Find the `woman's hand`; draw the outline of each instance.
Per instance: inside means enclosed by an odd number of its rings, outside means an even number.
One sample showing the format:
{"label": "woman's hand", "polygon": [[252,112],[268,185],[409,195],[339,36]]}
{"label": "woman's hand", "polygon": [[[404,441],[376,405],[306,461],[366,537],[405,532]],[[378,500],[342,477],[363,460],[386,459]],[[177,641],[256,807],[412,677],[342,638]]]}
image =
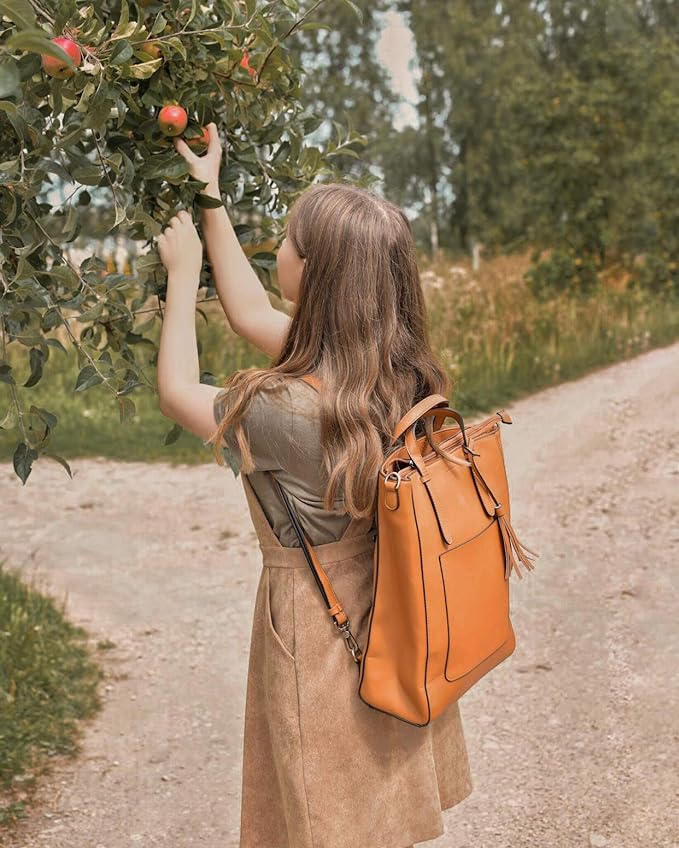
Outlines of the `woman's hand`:
{"label": "woman's hand", "polygon": [[[197,291],[203,260],[203,246],[194,224],[190,213],[186,210],[180,210],[177,215],[172,218],[168,226],[156,239],[156,244],[162,261],[169,275],[194,282]],[[189,285],[188,282],[181,285]]]}
{"label": "woman's hand", "polygon": [[217,187],[218,191],[220,169],[222,153],[222,149],[215,122],[211,122],[207,126],[209,137],[207,152],[201,156],[196,156],[183,139],[175,137],[174,144],[177,151],[187,161],[191,176],[195,179],[207,183],[206,192]]}

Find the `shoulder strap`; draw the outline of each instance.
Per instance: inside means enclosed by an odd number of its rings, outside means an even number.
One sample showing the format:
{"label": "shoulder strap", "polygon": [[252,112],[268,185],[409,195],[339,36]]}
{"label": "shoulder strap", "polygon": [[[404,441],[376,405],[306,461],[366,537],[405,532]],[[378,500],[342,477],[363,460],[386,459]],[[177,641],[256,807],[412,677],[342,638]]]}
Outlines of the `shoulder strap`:
{"label": "shoulder strap", "polygon": [[362,652],[349,628],[350,622],[334,591],[327,574],[320,564],[312,546],[309,542],[302,528],[295,509],[283,487],[273,474],[268,472],[272,478],[285,505],[291,523],[298,538],[308,564],[312,572],[327,608],[328,613],[332,616],[334,622],[345,638],[345,645],[350,652],[359,669],[362,656]]}
{"label": "shoulder strap", "polygon": [[[337,597],[326,573],[320,564],[312,546],[304,533],[297,513],[290,499],[278,479],[268,471],[284,503],[291,524],[298,538],[302,550],[326,605],[328,613],[332,616],[334,622],[345,638],[345,645],[350,652],[359,670],[362,657],[362,652],[349,627],[350,623],[347,615]],[[301,378],[320,393],[321,382],[317,375],[307,374]]]}

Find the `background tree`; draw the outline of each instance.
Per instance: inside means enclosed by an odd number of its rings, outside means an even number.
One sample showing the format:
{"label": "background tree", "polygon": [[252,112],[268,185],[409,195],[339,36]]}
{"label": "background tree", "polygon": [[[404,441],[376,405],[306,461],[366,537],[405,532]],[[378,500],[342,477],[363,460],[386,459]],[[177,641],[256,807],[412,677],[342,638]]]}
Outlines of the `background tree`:
{"label": "background tree", "polygon": [[[679,26],[676,3],[602,0],[471,2],[467,0],[432,0],[426,3],[395,0],[395,7],[408,14],[422,75],[419,80],[421,125],[416,134],[404,130],[384,180],[409,185],[402,173],[412,161],[414,171],[436,189],[440,201],[421,210],[431,218],[429,232],[440,229],[440,243],[468,253],[480,242],[487,253],[533,248],[534,267],[530,276],[537,294],[562,289],[585,292],[598,284],[604,270],[619,266],[631,283],[651,286],[660,291],[679,291],[676,193],[679,174],[679,86],[675,72],[679,58]],[[415,137],[430,154],[426,165],[413,158]],[[424,195],[422,186],[410,186]]]}
{"label": "background tree", "polygon": [[324,4],[315,13],[316,24],[303,30],[290,46],[290,54],[306,71],[301,84],[300,98],[309,110],[325,118],[318,131],[319,136],[327,137],[334,121],[348,126],[365,138],[364,143],[357,147],[353,158],[347,156],[337,162],[337,169],[342,175],[371,185],[377,182],[383,166],[382,158],[389,153],[388,141],[401,97],[394,89],[389,75],[377,58],[376,45],[380,32],[380,14],[389,7],[387,0],[355,0],[351,4],[334,2]]}

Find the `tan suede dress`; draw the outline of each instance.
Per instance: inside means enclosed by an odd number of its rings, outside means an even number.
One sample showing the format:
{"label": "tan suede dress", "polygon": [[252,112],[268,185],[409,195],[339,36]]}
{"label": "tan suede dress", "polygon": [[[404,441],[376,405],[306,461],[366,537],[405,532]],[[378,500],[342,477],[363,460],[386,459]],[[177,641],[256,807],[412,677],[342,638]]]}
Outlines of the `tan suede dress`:
{"label": "tan suede dress", "polygon": [[[269,468],[288,492],[318,556],[351,621],[352,630],[360,646],[365,647],[372,593],[374,534],[373,519],[353,519],[321,509],[323,482],[316,391],[301,379],[279,392],[260,390],[243,420],[258,469],[250,475],[240,474],[262,556],[262,569],[256,593],[251,635],[244,724],[240,848],[406,848],[444,834],[442,811],[459,803],[472,792],[471,776],[458,703],[425,727],[416,727],[368,706],[358,696],[358,670],[327,610],[279,495],[263,468]],[[231,430],[225,439],[239,465],[241,459]],[[219,422],[225,389],[215,398],[215,419]]]}

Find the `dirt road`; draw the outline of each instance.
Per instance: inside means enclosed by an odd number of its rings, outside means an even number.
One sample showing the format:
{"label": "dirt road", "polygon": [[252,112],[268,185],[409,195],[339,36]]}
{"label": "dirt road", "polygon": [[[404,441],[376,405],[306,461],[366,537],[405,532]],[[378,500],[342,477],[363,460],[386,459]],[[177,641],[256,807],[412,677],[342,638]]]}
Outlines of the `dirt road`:
{"label": "dirt road", "polygon": [[[460,700],[475,784],[473,795],[445,814],[447,831],[430,848],[667,848],[679,845],[679,686],[678,682],[679,438],[679,343],[506,406],[515,423],[502,428],[512,496],[512,519],[519,538],[542,555],[522,582],[512,577],[512,618],[517,637],[517,651]],[[260,561],[240,481],[220,466],[182,467],[76,459],[72,482],[58,465],[43,459],[22,488],[8,463],[0,466],[3,518],[0,557],[46,579],[45,588],[60,598],[67,593],[70,618],[90,630],[93,641],[111,638],[117,647],[106,654],[105,708],[87,727],[79,760],[61,762],[39,792],[39,805],[5,842],[7,848],[152,848],[233,848],[238,845],[241,738],[251,614]]]}

